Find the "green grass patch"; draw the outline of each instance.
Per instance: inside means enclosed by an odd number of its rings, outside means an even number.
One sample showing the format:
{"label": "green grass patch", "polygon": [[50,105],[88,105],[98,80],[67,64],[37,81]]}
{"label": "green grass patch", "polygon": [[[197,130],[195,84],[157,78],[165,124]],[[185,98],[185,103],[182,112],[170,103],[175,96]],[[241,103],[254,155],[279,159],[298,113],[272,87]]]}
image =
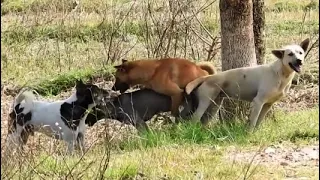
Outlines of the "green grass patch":
{"label": "green grass patch", "polygon": [[266,9],[267,12],[270,11],[278,13],[285,12],[291,12],[304,11],[317,10],[319,9],[319,5],[318,1],[312,0],[308,1],[300,1],[300,4],[299,2],[291,1],[281,1],[277,2],[273,5],[272,6],[268,6]]}
{"label": "green grass patch", "polygon": [[205,129],[198,124],[190,123],[186,123],[170,126],[164,129],[158,130],[152,130],[150,133],[146,132],[141,135],[141,137],[135,139],[121,142],[120,145],[121,149],[133,150],[133,149],[157,147],[172,144],[210,144],[227,145],[234,144],[246,146],[249,145],[259,145],[267,143],[286,141],[292,142],[309,141],[314,141],[319,140],[319,120],[318,122],[319,111],[318,107],[310,110],[287,114],[282,112],[276,112],[277,119],[275,123],[270,119],[266,119],[262,126],[255,132],[251,134],[247,132],[245,125],[243,123],[237,122],[229,124],[214,124],[210,127]]}
{"label": "green grass patch", "polygon": [[136,139],[122,142],[120,144],[121,149],[131,149],[143,148],[158,147],[171,144],[206,144],[227,143],[231,143],[236,141],[241,141],[245,138],[247,133],[244,126],[240,123],[216,125],[208,129],[205,129],[198,124],[186,122],[187,123],[181,123],[177,125],[173,125],[161,130],[153,130],[150,132],[146,132],[142,133],[140,137]]}
{"label": "green grass patch", "polygon": [[109,69],[95,70],[91,69],[83,70],[74,70],[70,72],[63,74],[57,76],[51,79],[49,79],[41,80],[39,83],[35,84],[28,85],[28,87],[30,87],[35,90],[41,95],[47,96],[50,95],[56,95],[63,91],[70,89],[70,88],[75,86],[75,82],[80,79],[84,81],[85,82],[89,80],[90,79],[94,79],[98,77],[110,78],[112,72],[111,68],[107,68]]}
{"label": "green grass patch", "polygon": [[111,179],[117,179],[121,178],[126,179],[133,179],[138,173],[138,169],[140,168],[136,165],[127,163],[129,164],[127,166],[123,166],[119,168],[111,168],[106,171],[106,177],[110,178]]}
{"label": "green grass patch", "polygon": [[51,96],[51,95],[55,96],[64,91],[68,90],[73,87],[75,86],[76,79],[77,80],[82,80],[85,82],[89,80],[94,80],[101,77],[107,80],[112,77],[113,69],[111,68],[105,68],[107,69],[102,69],[98,70],[90,69],[74,70],[55,76],[51,78],[41,78],[34,82],[19,86],[18,84],[18,88],[25,87],[27,87],[36,90],[38,94],[42,95],[43,96]]}
{"label": "green grass patch", "polygon": [[[232,158],[228,159],[226,157],[227,153],[226,149],[216,149],[203,145],[181,145],[172,147],[159,147],[120,153],[112,153],[105,172],[102,167],[106,164],[104,160],[103,152],[96,151],[91,151],[83,157],[57,156],[47,155],[35,156],[28,163],[24,163],[22,167],[16,166],[9,170],[14,171],[20,168],[18,173],[14,174],[12,179],[31,179],[42,179],[46,178],[61,179],[95,179],[99,178],[106,179],[196,179],[201,177],[205,179],[282,179],[286,177],[286,173],[283,170],[273,166],[268,166],[260,164],[250,164],[250,162],[233,161]],[[315,177],[319,174],[312,172],[314,169],[299,169],[298,173],[307,177]],[[3,174],[5,171],[2,167],[2,179],[5,179]],[[251,158],[254,158],[254,151]]]}
{"label": "green grass patch", "polygon": [[[75,8],[76,4],[75,5],[75,1],[65,0],[5,0],[1,5],[1,15],[4,15],[10,13],[40,13],[45,11],[49,11],[51,10],[57,12],[70,11]],[[90,13],[99,11],[103,11],[105,8],[115,4],[120,5],[131,1],[127,0],[102,1],[82,0],[81,5],[82,11]]]}
{"label": "green grass patch", "polygon": [[60,41],[64,41],[79,42],[85,43],[91,40],[99,42],[104,42],[106,37],[113,36],[113,38],[117,38],[125,34],[131,34],[139,36],[143,36],[143,27],[139,23],[135,22],[127,22],[118,28],[118,26],[114,24],[110,23],[95,24],[93,25],[78,24],[70,26],[68,25],[49,25],[25,27],[18,25],[12,24],[6,31],[2,32],[1,42],[10,45],[17,43],[22,43],[31,42],[50,39],[56,39]]}
{"label": "green grass patch", "polygon": [[265,143],[287,141],[289,141],[294,143],[304,141],[319,141],[319,107],[311,109],[297,112],[292,112],[290,113],[278,111],[275,115],[276,117],[276,122],[267,119],[267,122],[249,139],[248,143],[256,144]]}
{"label": "green grass patch", "polygon": [[270,37],[272,34],[276,34],[278,36],[289,36],[303,34],[307,34],[314,35],[319,33],[319,22],[318,20],[314,20],[305,22],[302,22],[302,20],[296,21],[289,21],[283,20],[285,21],[270,24],[267,26],[266,27],[267,35],[268,33]]}
{"label": "green grass patch", "polygon": [[[86,43],[91,41],[102,42],[106,41],[108,37],[118,38],[124,35],[136,35],[141,41],[145,33],[145,27],[143,26],[143,22],[136,21],[134,22],[126,22],[119,28],[114,24],[108,22],[101,24],[86,24],[64,25],[44,25],[25,27],[14,24],[7,28],[2,34],[1,42],[7,45],[13,45],[17,43],[29,43],[42,40],[55,39],[63,42]],[[270,23],[266,25],[266,33],[271,35],[276,34],[279,36],[290,36],[304,34],[308,34],[313,35],[318,33],[319,27],[319,21],[315,20],[302,22],[302,19],[298,21],[286,20],[280,22]],[[218,23],[207,21],[203,24],[212,34],[216,34],[220,28]]]}
{"label": "green grass patch", "polygon": [[[120,143],[122,150],[111,150],[108,163],[106,155],[106,146],[101,144],[89,150],[84,157],[74,156],[55,155],[44,153],[30,157],[21,166],[17,166],[18,163],[12,163],[13,167],[9,168],[2,165],[2,179],[8,172],[20,172],[13,175],[13,179],[26,178],[31,178],[35,179],[49,177],[60,178],[93,179],[100,177],[111,179],[133,179],[138,178],[157,179],[161,178],[178,179],[186,179],[195,178],[200,176],[206,179],[272,179],[270,178],[283,179],[287,174],[278,166],[259,164],[250,164],[250,160],[246,161],[234,161],[232,157],[228,158],[229,146],[244,149],[248,147],[252,153],[252,159],[262,146],[273,144],[277,144],[281,141],[300,143],[313,143],[319,140],[319,107],[307,110],[289,113],[281,112],[276,113],[277,121],[274,122],[269,119],[256,131],[251,134],[246,133],[244,126],[239,123],[228,125],[212,124],[210,128],[206,129],[202,129],[198,124],[187,123],[169,127],[161,130],[155,130],[150,133],[144,133],[141,137]],[[296,171],[301,176],[316,178],[320,174],[314,173],[314,169],[301,168]],[[103,167],[107,167],[104,172]]]}

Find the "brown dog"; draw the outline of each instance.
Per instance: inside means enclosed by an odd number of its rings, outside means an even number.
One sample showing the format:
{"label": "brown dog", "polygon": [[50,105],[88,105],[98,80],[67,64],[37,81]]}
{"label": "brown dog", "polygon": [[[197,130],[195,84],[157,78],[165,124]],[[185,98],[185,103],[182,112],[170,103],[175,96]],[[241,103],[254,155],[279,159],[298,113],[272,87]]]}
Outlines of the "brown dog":
{"label": "brown dog", "polygon": [[158,60],[154,59],[149,59],[133,61],[122,60],[122,65],[113,66],[117,69],[115,76],[117,80],[112,88],[114,90],[120,90],[121,93],[125,92],[130,87],[138,84],[142,84],[147,88],[152,89],[156,92],[171,96],[172,101],[171,108],[171,112],[175,117],[178,113],[178,108],[181,103],[183,96],[184,89],[188,83],[202,76],[210,75],[216,72],[214,66],[206,62],[196,64],[186,59],[174,58],[166,58]]}

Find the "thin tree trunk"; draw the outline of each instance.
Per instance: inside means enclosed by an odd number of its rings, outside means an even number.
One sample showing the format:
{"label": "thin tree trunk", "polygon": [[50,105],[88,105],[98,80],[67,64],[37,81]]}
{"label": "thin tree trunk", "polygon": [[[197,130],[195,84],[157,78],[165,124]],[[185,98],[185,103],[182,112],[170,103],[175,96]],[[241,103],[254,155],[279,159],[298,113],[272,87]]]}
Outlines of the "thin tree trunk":
{"label": "thin tree trunk", "polygon": [[253,29],[254,33],[255,49],[256,54],[257,64],[265,64],[265,39],[264,41],[265,35],[265,11],[264,0],[253,0]]}
{"label": "thin tree trunk", "polygon": [[[223,71],[236,68],[249,66],[256,65],[256,57],[254,40],[253,25],[253,14],[252,9],[253,7],[252,0],[220,0],[219,6],[220,8],[221,32],[221,49],[222,69]],[[223,119],[229,120],[237,118],[243,119],[247,113],[249,109],[249,103],[241,102],[236,101],[234,104],[234,100],[229,100],[225,99],[223,107],[225,111],[222,111],[222,115]]]}

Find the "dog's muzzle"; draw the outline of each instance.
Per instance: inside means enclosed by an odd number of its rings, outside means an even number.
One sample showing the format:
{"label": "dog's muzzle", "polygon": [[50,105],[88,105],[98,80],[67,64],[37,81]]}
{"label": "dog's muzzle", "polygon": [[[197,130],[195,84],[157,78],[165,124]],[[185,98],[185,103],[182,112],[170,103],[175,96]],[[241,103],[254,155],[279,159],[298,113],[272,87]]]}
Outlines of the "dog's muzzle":
{"label": "dog's muzzle", "polygon": [[298,59],[296,61],[292,63],[291,61],[289,64],[289,65],[295,72],[300,73],[301,72],[302,60]]}

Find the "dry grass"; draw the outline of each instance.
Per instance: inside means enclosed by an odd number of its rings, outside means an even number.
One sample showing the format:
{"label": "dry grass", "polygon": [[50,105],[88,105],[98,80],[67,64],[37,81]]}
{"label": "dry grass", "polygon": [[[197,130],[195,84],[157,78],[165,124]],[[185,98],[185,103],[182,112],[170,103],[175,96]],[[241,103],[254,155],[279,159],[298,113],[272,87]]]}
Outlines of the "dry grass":
{"label": "dry grass", "polygon": [[[2,2],[1,35],[1,73],[2,77],[1,92],[1,117],[5,120],[12,100],[10,90],[15,90],[24,85],[41,88],[47,94],[55,94],[42,98],[50,100],[61,99],[69,95],[74,79],[94,77],[101,85],[107,87],[112,70],[111,65],[122,58],[133,59],[149,57],[176,56],[188,58],[195,61],[208,59],[220,69],[219,35],[220,27],[218,2],[200,1],[150,1],[144,0],[132,1],[120,0],[116,1],[82,0],[78,6],[74,2],[65,0],[61,1],[37,0],[28,1],[20,0]],[[259,131],[251,135],[246,135],[242,125],[237,124],[233,127],[212,126],[209,130],[202,130],[195,126],[169,126],[157,121],[150,123],[155,133],[138,136],[135,129],[112,120],[104,121],[89,129],[86,138],[88,152],[84,157],[60,155],[64,150],[64,144],[38,134],[31,138],[20,161],[18,158],[12,159],[9,165],[2,164],[2,179],[9,179],[3,173],[16,173],[13,179],[44,179],[49,177],[55,179],[95,179],[102,178],[101,173],[108,179],[279,179],[305,177],[318,180],[319,174],[317,170],[319,159],[307,161],[306,165],[297,165],[296,167],[281,165],[281,158],[273,160],[276,163],[262,163],[250,162],[257,151],[260,156],[266,147],[276,144],[282,145],[290,152],[296,152],[292,147],[317,145],[319,140],[318,77],[319,58],[318,49],[314,48],[308,55],[303,73],[295,78],[295,83],[288,96],[275,106],[276,113]],[[314,1],[286,0],[277,1],[266,0],[266,59],[271,62],[274,58],[269,51],[289,43],[299,42],[308,36],[314,43],[319,35],[319,3]],[[7,131],[6,121],[1,122],[1,146],[3,147]],[[249,154],[244,160],[231,157],[235,152],[240,155]],[[210,49],[215,53],[209,55]]]}
{"label": "dry grass", "polygon": [[[3,82],[25,84],[33,83],[35,76],[44,79],[52,78],[59,74],[81,69],[85,70],[100,69],[105,65],[111,62],[117,61],[124,57],[130,59],[153,57],[164,55],[185,57],[194,60],[207,60],[208,51],[213,40],[209,36],[219,36],[219,24],[218,3],[216,2],[206,8],[211,2],[202,2],[184,1],[190,6],[177,5],[171,8],[183,9],[182,13],[178,14],[175,20],[170,17],[176,14],[177,9],[170,10],[170,4],[150,1],[129,2],[125,1],[111,1],[106,4],[98,1],[91,4],[83,0],[76,10],[72,11],[67,0],[57,4],[57,1],[29,1],[26,6],[25,1],[16,0],[12,2],[4,2],[2,8],[12,10],[1,17],[2,26],[2,46],[1,61],[2,69],[1,73]],[[267,7],[266,25],[267,61],[272,60],[271,49],[278,48],[288,43],[297,42],[306,37],[312,37],[313,42],[318,34],[318,6],[314,6],[310,11],[304,11],[304,8],[310,1],[298,1],[294,3],[295,11],[290,11],[285,2],[290,2],[282,0],[280,4],[272,1],[266,1]],[[314,61],[319,58],[316,50],[309,55],[311,66],[318,65]],[[219,67],[220,63],[219,50],[217,55],[213,57],[213,63]],[[16,12],[13,7],[21,4],[24,8],[20,12]],[[173,29],[167,29],[171,24],[171,20],[175,21]],[[284,8],[280,11],[275,11],[276,5]],[[163,34],[172,39],[159,39]],[[88,7],[96,5],[95,11]],[[169,12],[170,16],[165,16],[165,12]],[[150,6],[150,14],[148,14],[148,6]],[[164,47],[158,49],[159,44]],[[160,49],[159,52],[154,51]]]}
{"label": "dry grass", "polygon": [[[177,179],[193,179],[199,176],[208,179],[241,179],[248,175],[248,179],[274,178],[279,179],[293,177],[307,177],[315,180],[319,175],[316,170],[318,166],[319,159],[294,159],[286,161],[287,165],[283,163],[283,158],[291,153],[295,153],[297,148],[312,147],[318,144],[319,108],[314,108],[306,107],[300,103],[291,104],[300,111],[296,112],[276,112],[276,122],[271,119],[264,124],[259,131],[251,135],[246,134],[242,125],[226,128],[213,125],[207,132],[193,126],[184,126],[172,127],[164,125],[159,128],[159,122],[148,123],[155,133],[138,136],[136,130],[131,126],[127,126],[112,120],[103,121],[88,129],[85,141],[88,151],[83,157],[60,155],[65,152],[64,142],[56,141],[37,133],[34,137],[31,137],[26,147],[25,153],[19,162],[17,158],[8,165],[2,164],[4,172],[18,172],[13,177],[18,178],[26,178],[41,179],[49,177],[54,179],[68,177],[72,179],[79,177],[86,179],[95,179],[102,161],[107,149],[110,154],[110,159],[106,170],[103,174],[109,179],[131,178],[136,179],[156,179],[160,178]],[[267,147],[273,145],[280,145],[284,151],[273,156],[263,153]],[[2,117],[7,117],[6,110],[12,101],[11,97],[2,95]],[[70,96],[70,91],[55,97],[45,98],[50,100],[61,99]],[[6,130],[6,121],[2,121],[1,128]],[[2,142],[5,141],[6,131],[2,131]],[[2,175],[3,180],[9,178]],[[18,161],[21,165],[17,166]]]}

